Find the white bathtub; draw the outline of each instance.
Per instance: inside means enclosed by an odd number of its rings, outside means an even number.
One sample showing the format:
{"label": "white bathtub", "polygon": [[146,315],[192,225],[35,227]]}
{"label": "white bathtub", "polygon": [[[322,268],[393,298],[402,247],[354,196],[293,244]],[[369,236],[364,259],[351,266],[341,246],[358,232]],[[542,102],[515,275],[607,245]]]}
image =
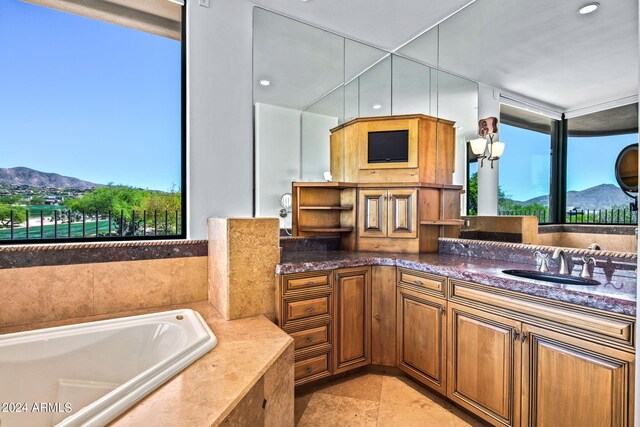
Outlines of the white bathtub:
{"label": "white bathtub", "polygon": [[10,334],[0,336],[0,427],[81,426],[100,426],[105,425],[153,390],[217,345],[217,339],[199,314],[191,310],[176,310],[152,314]]}

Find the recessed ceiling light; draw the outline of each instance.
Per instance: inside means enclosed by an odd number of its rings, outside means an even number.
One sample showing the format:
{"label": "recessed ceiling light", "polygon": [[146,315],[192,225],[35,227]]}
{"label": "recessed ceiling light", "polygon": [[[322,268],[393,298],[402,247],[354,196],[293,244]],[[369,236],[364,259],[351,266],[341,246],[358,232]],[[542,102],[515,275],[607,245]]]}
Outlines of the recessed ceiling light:
{"label": "recessed ceiling light", "polygon": [[260,85],[264,86],[268,86],[272,83],[268,80],[264,79],[259,81]]}
{"label": "recessed ceiling light", "polygon": [[376,110],[379,109],[380,109],[383,107],[379,104],[376,104],[372,105],[372,108]]}
{"label": "recessed ceiling light", "polygon": [[591,3],[586,4],[579,8],[578,12],[581,14],[588,14],[594,12],[599,7],[599,3],[595,2]]}

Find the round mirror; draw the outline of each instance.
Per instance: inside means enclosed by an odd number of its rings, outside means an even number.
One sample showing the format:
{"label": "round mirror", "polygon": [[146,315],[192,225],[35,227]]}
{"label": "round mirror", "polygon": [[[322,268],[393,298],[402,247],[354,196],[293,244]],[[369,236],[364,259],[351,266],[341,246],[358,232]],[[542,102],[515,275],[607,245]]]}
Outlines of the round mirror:
{"label": "round mirror", "polygon": [[290,193],[284,193],[281,197],[281,206],[285,209],[290,209],[292,205],[292,194]]}
{"label": "round mirror", "polygon": [[638,193],[638,144],[631,144],[623,149],[620,153],[615,164],[615,176],[618,184],[624,192]]}

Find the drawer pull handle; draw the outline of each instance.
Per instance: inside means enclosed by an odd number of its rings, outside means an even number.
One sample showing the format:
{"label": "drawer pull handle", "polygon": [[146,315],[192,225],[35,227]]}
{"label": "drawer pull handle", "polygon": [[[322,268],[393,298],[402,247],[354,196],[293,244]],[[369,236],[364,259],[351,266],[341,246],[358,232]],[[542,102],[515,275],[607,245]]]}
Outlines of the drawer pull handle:
{"label": "drawer pull handle", "polygon": [[314,338],[310,337],[309,336],[306,340],[307,343],[312,343],[314,340]]}
{"label": "drawer pull handle", "polygon": [[306,285],[310,285],[309,286],[316,284],[315,283],[314,281],[308,281],[307,280]]}
{"label": "drawer pull handle", "polygon": [[310,313],[314,311],[315,309],[316,308],[312,306],[307,308],[306,307],[306,312]]}
{"label": "drawer pull handle", "polygon": [[415,279],[414,284],[418,285],[422,285],[422,282],[420,280],[416,280]]}
{"label": "drawer pull handle", "polygon": [[313,368],[310,367],[306,369],[306,373],[309,374],[311,374],[313,372]]}

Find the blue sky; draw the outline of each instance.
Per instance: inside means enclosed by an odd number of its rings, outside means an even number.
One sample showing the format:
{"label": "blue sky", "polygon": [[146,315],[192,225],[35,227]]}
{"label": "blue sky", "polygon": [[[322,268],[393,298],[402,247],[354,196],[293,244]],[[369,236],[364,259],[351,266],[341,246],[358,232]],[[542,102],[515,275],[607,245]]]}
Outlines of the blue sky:
{"label": "blue sky", "polygon": [[0,167],[24,166],[47,172],[54,172],[102,184],[111,182],[145,188],[167,190],[173,185],[180,186],[181,126],[181,45],[178,41],[13,0],[0,0]]}
{"label": "blue sky", "polygon": [[[500,124],[500,140],[505,142],[505,152],[500,160],[499,183],[502,189],[515,200],[525,201],[535,197],[549,194],[550,178],[550,136],[541,133],[530,131],[507,125]],[[568,141],[567,190],[581,190],[605,183],[616,184],[614,172],[615,161],[622,148],[637,141],[637,134],[615,136],[582,138],[570,137]]]}

